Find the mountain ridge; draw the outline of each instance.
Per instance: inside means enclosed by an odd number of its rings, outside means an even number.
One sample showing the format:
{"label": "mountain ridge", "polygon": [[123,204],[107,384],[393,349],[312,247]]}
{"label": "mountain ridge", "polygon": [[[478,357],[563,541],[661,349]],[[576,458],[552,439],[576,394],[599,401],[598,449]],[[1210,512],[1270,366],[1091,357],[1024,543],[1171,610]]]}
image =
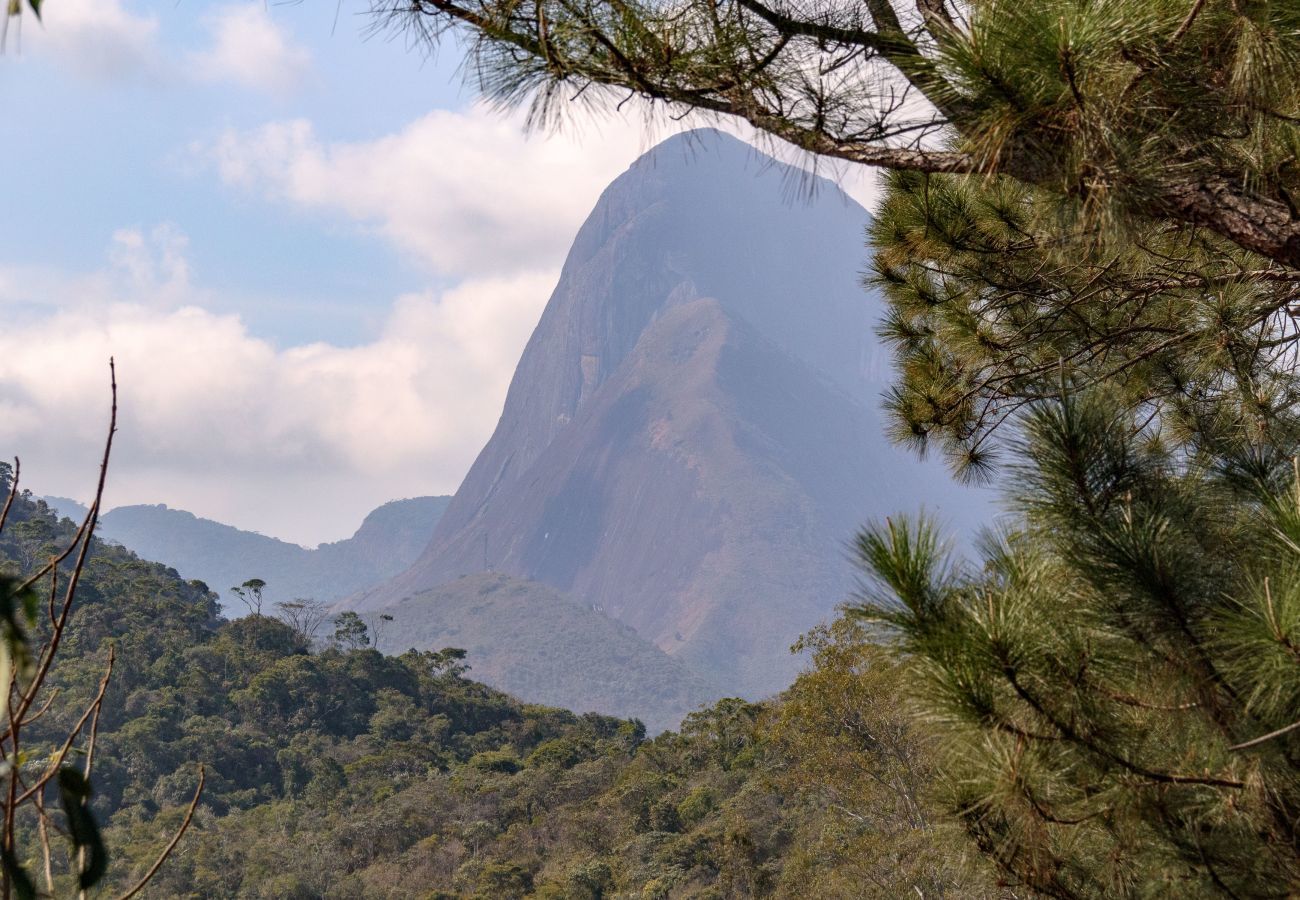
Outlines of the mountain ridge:
{"label": "mountain ridge", "polygon": [[[166,563],[188,579],[198,579],[220,594],[252,577],[268,581],[267,595],[272,601],[308,598],[330,603],[398,572],[419,556],[450,498],[437,496],[389,501],[369,513],[351,537],[310,548],[235,527],[161,504],[139,504],[116,507],[102,515],[96,532],[101,538],[121,544],[146,560]],[[43,497],[47,505],[62,515],[78,519],[85,516],[85,506],[67,498]],[[226,603],[227,610],[237,615],[242,611]]]}
{"label": "mountain ridge", "polygon": [[485,568],[550,585],[586,605],[605,610],[732,692],[758,696],[784,688],[798,667],[786,648],[849,597],[857,581],[843,547],[863,520],[921,502],[959,516],[985,512],[979,496],[957,489],[937,465],[919,463],[885,441],[878,405],[888,352],[871,333],[880,305],[859,283],[867,213],[829,182],[817,182],[817,198],[805,206],[789,207],[783,186],[797,174],[775,162],[753,165],[755,150],[715,132],[670,140],[646,154],[608,187],[576,237],[561,277],[519,362],[498,426],[454,497],[424,553],[407,571],[344,604],[359,609],[385,609],[434,586]]}

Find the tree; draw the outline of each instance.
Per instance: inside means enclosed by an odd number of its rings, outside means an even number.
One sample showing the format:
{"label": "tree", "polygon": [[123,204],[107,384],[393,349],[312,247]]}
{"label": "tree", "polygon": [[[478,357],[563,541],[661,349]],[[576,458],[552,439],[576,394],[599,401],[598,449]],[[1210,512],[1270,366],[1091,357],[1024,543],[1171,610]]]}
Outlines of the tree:
{"label": "tree", "polygon": [[[7,724],[0,733],[0,758],[6,760],[2,776],[5,786],[0,802],[0,897],[36,898],[36,880],[28,870],[29,860],[39,855],[46,895],[56,891],[56,860],[50,834],[65,834],[70,845],[61,869],[70,873],[79,898],[105,877],[109,855],[91,806],[93,768],[101,716],[118,653],[110,644],[93,698],[82,710],[60,708],[58,687],[50,687],[56,660],[66,637],[84,572],[95,548],[94,531],[98,521],[117,422],[117,389],[114,364],[110,359],[111,412],[95,495],[85,519],[66,545],[55,550],[35,572],[13,573],[0,567],[0,718]],[[205,784],[204,772],[200,765],[197,788],[181,822],[158,857],[122,897],[134,896],[152,880],[190,825]],[[5,499],[0,508],[0,537],[8,524],[19,495],[20,463],[0,467]],[[43,726],[35,724],[47,715],[56,721],[66,718],[74,723],[49,746],[31,742],[32,733]],[[18,839],[34,831],[35,849],[20,848]],[[59,812],[51,808],[51,794]]]}
{"label": "tree", "polygon": [[797,850],[790,875],[806,896],[957,897],[967,898],[998,896],[991,867],[971,866],[968,846],[959,826],[944,817],[931,794],[941,775],[937,735],[914,718],[897,698],[909,672],[856,616],[844,616],[803,636],[793,649],[810,654],[810,664],[772,708],[761,732],[780,753],[778,785],[825,811],[793,842]]}
{"label": "tree", "polygon": [[347,611],[342,613],[333,620],[335,627],[333,638],[336,645],[351,650],[361,649],[370,645],[370,639],[365,621],[355,611]]}
{"label": "tree", "polygon": [[949,805],[984,851],[1016,882],[1038,893],[1060,898],[1134,896],[1281,896],[1300,890],[1300,599],[1300,468],[1287,467],[1248,484],[1151,440],[1152,423],[1135,419],[1115,390],[1101,386],[1032,404],[1010,481],[1020,528],[986,536],[979,568],[956,567],[944,555],[932,526],[898,520],[870,528],[859,539],[857,552],[875,582],[859,611],[890,639],[920,709],[942,739]]}
{"label": "tree", "polygon": [[469,35],[473,54],[469,68],[489,97],[508,104],[531,99],[533,123],[553,121],[572,100],[599,98],[602,87],[688,109],[743,119],[761,131],[816,154],[906,171],[1003,175],[1054,195],[1078,198],[1099,218],[1167,221],[1184,228],[1201,227],[1246,250],[1290,268],[1300,265],[1300,218],[1293,200],[1300,188],[1300,168],[1295,161],[1300,105],[1300,9],[1294,4],[1168,0],[916,1],[914,10],[890,0],[692,0],[664,4],[645,0],[375,0],[381,21],[433,42],[454,29]]}
{"label": "tree", "polygon": [[314,643],[320,627],[329,615],[329,604],[309,598],[300,598],[290,601],[283,601],[276,604],[279,619],[291,627],[309,646]]}
{"label": "tree", "polygon": [[394,620],[394,616],[387,613],[374,613],[366,618],[366,623],[374,648],[379,649],[387,628]]}
{"label": "tree", "polygon": [[990,473],[998,455],[998,429],[1028,404],[1057,393],[1066,380],[1075,390],[1105,382],[1137,417],[1159,420],[1161,440],[1254,476],[1278,451],[1287,455],[1300,437],[1297,409],[1295,303],[1300,297],[1300,271],[1270,264],[1205,231],[1188,231],[1159,221],[1114,232],[1089,219],[1074,199],[1057,200],[1008,179],[896,173],[889,180],[884,205],[871,227],[874,281],[884,292],[889,308],[880,332],[895,348],[898,376],[888,399],[896,439],[923,449],[936,442],[959,473],[980,476]]}
{"label": "tree", "polygon": [[236,595],[248,608],[251,615],[262,616],[263,592],[267,584],[264,580],[257,578],[246,580],[242,585],[230,587],[230,592]]}

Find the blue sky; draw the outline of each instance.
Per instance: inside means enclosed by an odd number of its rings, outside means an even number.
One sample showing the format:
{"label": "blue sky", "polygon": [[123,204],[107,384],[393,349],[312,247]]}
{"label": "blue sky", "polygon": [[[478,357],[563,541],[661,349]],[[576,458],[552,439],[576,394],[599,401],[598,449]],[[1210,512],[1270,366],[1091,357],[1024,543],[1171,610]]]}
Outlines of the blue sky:
{"label": "blue sky", "polygon": [[371,35],[366,1],[333,4],[121,0],[46,0],[44,26],[27,17],[0,60],[0,147],[4,147],[4,212],[0,221],[0,455],[24,457],[25,484],[38,493],[87,498],[106,412],[106,361],[118,357],[123,422],[110,483],[109,505],[156,501],[309,545],[349,535],[367,510],[396,497],[452,492],[495,424],[513,367],[555,281],[568,243],[604,187],[655,141],[691,122],[648,129],[640,112],[573,124],[557,135],[525,135],[519,114],[486,109],[461,82],[459,48],[447,44],[434,59],[396,39]]}
{"label": "blue sky", "polygon": [[[0,242],[7,258],[73,272],[101,261],[110,235],[119,228],[173,222],[190,238],[190,266],[226,308],[239,310],[258,331],[286,342],[360,340],[395,293],[427,285],[429,275],[380,236],[369,234],[342,217],[316,216],[237,194],[199,168],[191,148],[230,130],[252,129],[271,121],[305,118],[331,140],[357,141],[394,132],[433,108],[462,109],[470,98],[458,77],[456,47],[430,58],[382,35],[366,37],[369,21],[358,4],[342,7],[336,26],[332,9],[320,4],[224,4],[187,0],[173,4],[112,4],[122,11],[116,27],[92,22],[73,47],[49,46],[52,37],[73,28],[58,2],[51,2],[43,35],[28,18],[20,55],[14,28],[7,58],[0,62],[0,102],[9,113],[0,123],[11,178],[6,181],[8,215],[0,219]],[[193,78],[193,57],[211,49],[220,17],[238,14],[283,35],[285,59],[240,79],[234,70]],[[118,46],[98,61],[82,49],[91,42]]]}

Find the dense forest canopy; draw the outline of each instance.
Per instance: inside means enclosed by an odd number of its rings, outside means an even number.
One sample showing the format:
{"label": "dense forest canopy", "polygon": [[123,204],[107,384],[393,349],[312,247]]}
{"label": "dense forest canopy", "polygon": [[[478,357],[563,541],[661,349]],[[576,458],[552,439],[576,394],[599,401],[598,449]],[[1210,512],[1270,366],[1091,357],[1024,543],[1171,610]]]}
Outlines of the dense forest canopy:
{"label": "dense forest canopy", "polygon": [[433,41],[450,32],[470,35],[479,87],[503,103],[531,101],[534,121],[546,121],[579,95],[595,103],[635,94],[679,108],[733,116],[810,152],[895,169],[870,238],[877,252],[872,280],[885,289],[890,309],[881,334],[894,345],[899,370],[887,401],[897,438],[923,451],[937,445],[959,472],[976,477],[1004,472],[1012,515],[971,567],[950,561],[928,522],[897,519],[864,530],[857,550],[875,585],[858,609],[900,666],[899,683],[944,751],[947,807],[1013,885],[1049,896],[1286,896],[1300,884],[1300,723],[1295,721],[1300,685],[1300,609],[1291,600],[1300,559],[1295,319],[1300,243],[1296,158],[1300,143],[1300,10],[1295,4],[1199,0],[1022,3],[999,0],[841,3],[686,0],[675,2],[418,0],[378,6],[383,20]]}
{"label": "dense forest canopy", "polygon": [[[1004,472],[1010,513],[971,564],[953,560],[929,522],[899,517],[865,528],[855,548],[870,583],[849,616],[805,639],[814,664],[783,696],[763,704],[726,699],[651,741],[637,723],[525,705],[470,680],[457,650],[383,657],[358,639],[318,651],[289,625],[260,614],[224,623],[207,588],[101,544],[89,555],[79,614],[52,678],[75,703],[51,707],[27,737],[53,745],[104,683],[94,806],[114,847],[107,881],[124,885],[149,864],[141,848],[176,830],[196,759],[209,763],[210,788],[185,848],[156,883],[169,896],[794,896],[1277,897],[1300,891],[1300,482],[1294,286],[1299,282],[1300,7],[1290,3],[1172,0],[834,2],[535,0],[379,0],[380,19],[434,40],[453,27],[471,36],[479,85],[501,102],[531,101],[536,122],[573,100],[612,100],[600,87],[739,119],[812,152],[894,169],[872,237],[899,373],[888,400],[898,439],[939,449],[970,475]],[[0,544],[11,580],[69,541],[72,526],[23,497]],[[68,814],[89,808],[83,788]]]}
{"label": "dense forest canopy", "polygon": [[[888,700],[895,669],[848,619],[806,638],[816,664],[783,698],[760,705],[730,698],[690,716],[679,731],[648,739],[641,723],[524,704],[473,681],[460,650],[384,655],[353,641],[314,651],[300,631],[267,614],[219,619],[216,594],[162,566],[96,540],[55,680],[65,696],[30,739],[39,742],[60,734],[78,701],[94,693],[110,645],[118,659],[100,720],[93,804],[111,851],[107,885],[125,886],[152,862],[157,843],[173,831],[190,798],[197,762],[208,769],[202,805],[181,846],[149,887],[153,896],[348,897],[541,897],[799,895],[810,884],[824,897],[894,896],[916,884],[928,895],[998,896],[989,874],[965,856],[956,830],[941,822],[925,788],[935,777],[931,745]],[[76,527],[38,502],[19,497],[0,541],[0,572],[18,569],[70,538]]]}

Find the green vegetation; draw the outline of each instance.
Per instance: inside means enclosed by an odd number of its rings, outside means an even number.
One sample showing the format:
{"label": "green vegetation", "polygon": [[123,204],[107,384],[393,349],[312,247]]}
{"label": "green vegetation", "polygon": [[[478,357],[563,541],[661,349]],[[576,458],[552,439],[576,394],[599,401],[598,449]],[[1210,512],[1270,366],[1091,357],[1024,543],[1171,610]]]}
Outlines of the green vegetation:
{"label": "green vegetation", "polygon": [[1300,175],[1295,159],[1300,101],[1300,9],[1294,3],[1187,0],[915,0],[782,0],[684,0],[678,3],[542,0],[523,6],[511,0],[440,0],[411,4],[380,0],[375,5],[381,18],[420,41],[435,41],[453,31],[473,49],[470,71],[488,97],[503,103],[532,102],[533,121],[549,122],[575,108],[574,97],[613,106],[632,94],[668,104],[674,114],[689,109],[742,118],[758,130],[810,151],[856,163],[924,173],[999,174],[1057,198],[1068,198],[1108,224],[1159,219],[1185,231],[1198,227],[1267,261],[1294,269],[1300,262],[1300,217],[1295,214]]}
{"label": "green vegetation", "polygon": [[981,569],[963,572],[948,566],[929,526],[894,523],[865,532],[859,550],[878,580],[876,596],[862,611],[892,632],[904,676],[941,742],[951,812],[962,819],[980,847],[1017,882],[1053,897],[1182,896],[1272,897],[1300,886],[1300,726],[1295,721],[1300,702],[1300,472],[1285,464],[1252,484],[1228,469],[1189,465],[1184,456],[1164,449],[1115,397],[1095,389],[1036,406],[1027,419],[1012,492],[1023,527],[988,539]]}
{"label": "green vegetation", "polygon": [[1064,382],[1073,391],[1101,384],[1139,420],[1159,421],[1158,438],[1165,444],[1257,477],[1300,440],[1291,317],[1298,274],[1266,263],[1206,231],[1178,228],[1159,220],[1109,233],[1077,201],[1056,202],[1045,192],[1028,190],[1009,180],[906,174],[890,176],[886,201],[872,227],[874,281],[884,292],[889,310],[880,332],[895,349],[898,375],[888,402],[895,439],[920,447],[937,446],[958,470],[978,477],[996,469],[1000,425],[1036,401],[1059,394]]}
{"label": "green vegetation", "polygon": [[[901,373],[889,401],[899,439],[941,448],[962,472],[996,472],[993,437],[1008,448],[1010,520],[985,538],[976,566],[951,561],[930,524],[895,520],[865,530],[856,549],[873,582],[853,617],[807,637],[815,665],[780,699],[761,705],[726,699],[649,742],[634,724],[522,705],[464,679],[458,652],[383,659],[345,629],[353,649],[307,654],[291,631],[258,615],[235,625],[212,623],[142,666],[138,712],[107,733],[105,814],[132,847],[175,825],[180,768],[206,752],[222,777],[183,863],[166,874],[168,893],[285,896],[977,896],[1003,891],[1061,898],[1294,896],[1300,889],[1300,392],[1296,323],[1300,257],[1300,6],[1272,2],[919,0],[906,17],[891,2],[636,2],[442,0],[377,6],[428,38],[461,26],[474,38],[481,84],[500,101],[533,100],[542,119],[595,84],[738,118],[814,152],[898,169],[873,236]],[[69,690],[87,692],[97,669],[73,664]],[[958,825],[996,876],[964,857]]]}
{"label": "green vegetation", "polygon": [[[362,644],[363,622],[343,621],[340,643],[316,653],[291,626],[266,616],[219,619],[215,594],[119,547],[96,543],[56,680],[69,700],[93,695],[109,646],[116,647],[117,664],[100,719],[93,804],[112,852],[107,883],[124,886],[151,864],[190,800],[198,761],[208,768],[207,788],[191,829],[149,889],[151,896],[410,897],[808,896],[896,896],[918,887],[927,896],[994,896],[993,883],[964,857],[957,828],[941,823],[927,794],[933,749],[891,702],[895,667],[847,620],[806,639],[816,664],[784,697],[764,705],[729,699],[689,716],[681,731],[647,740],[641,723],[526,704],[468,679],[463,650],[384,656]],[[7,568],[23,566],[68,537],[73,524],[20,497],[0,549]],[[55,710],[37,725],[54,735],[64,724]]]}
{"label": "green vegetation", "polygon": [[[1164,165],[1167,179],[1233,179],[1266,196],[1288,197],[1296,173],[1277,156],[1297,144],[1295,79],[1273,80],[1297,63],[1293,8],[1187,3],[1153,70],[1134,55],[1174,7],[1157,4],[1146,18],[1130,4],[1039,5],[1020,14],[991,2],[971,36],[996,44],[1052,6],[1060,12],[1062,77],[1079,79],[1078,116],[1055,124],[1079,160],[1110,146],[1112,168],[1073,191],[1007,177],[895,174],[871,237],[878,250],[874,276],[890,305],[882,333],[894,346],[900,369],[889,402],[895,437],[923,448],[937,445],[958,470],[979,476],[1004,470],[1012,518],[985,541],[978,567],[953,565],[928,523],[897,520],[867,530],[859,540],[860,557],[877,584],[859,612],[879,627],[903,674],[899,682],[941,749],[948,810],[1016,888],[1059,898],[1173,896],[1287,897],[1300,888],[1300,654],[1300,608],[1292,601],[1300,558],[1300,493],[1295,259],[1219,228],[1197,228],[1140,185]],[[1128,113],[1104,105],[1156,90],[1171,117],[1165,134],[1143,134],[1140,110]],[[1041,141],[1051,98],[1032,92],[1008,141]],[[1118,113],[1130,120],[1150,159],[1138,160],[1092,128]],[[1025,90],[1042,91],[1049,80],[1028,45],[1002,48],[1002,64],[1020,59]],[[1252,226],[1281,235],[1298,220],[1293,207],[1284,221],[1256,220]],[[1199,41],[1198,59],[1172,62]],[[1250,136],[1255,155],[1243,156],[1240,136]]]}

